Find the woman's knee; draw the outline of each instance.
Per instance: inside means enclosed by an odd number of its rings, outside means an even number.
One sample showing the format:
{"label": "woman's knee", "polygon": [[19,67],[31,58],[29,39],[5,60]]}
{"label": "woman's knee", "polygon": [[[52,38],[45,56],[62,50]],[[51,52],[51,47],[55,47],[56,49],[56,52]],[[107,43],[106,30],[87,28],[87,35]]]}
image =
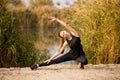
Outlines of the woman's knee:
{"label": "woman's knee", "polygon": [[88,60],[86,58],[82,63],[82,64],[87,65],[88,64]]}
{"label": "woman's knee", "polygon": [[87,65],[88,63],[88,62],[87,58],[83,55],[84,56],[81,56],[76,59],[77,61],[83,63],[81,64]]}

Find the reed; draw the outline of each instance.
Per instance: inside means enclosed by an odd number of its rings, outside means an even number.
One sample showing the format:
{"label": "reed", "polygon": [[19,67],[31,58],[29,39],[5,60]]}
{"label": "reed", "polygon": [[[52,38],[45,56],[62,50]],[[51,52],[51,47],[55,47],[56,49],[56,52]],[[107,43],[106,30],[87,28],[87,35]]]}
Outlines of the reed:
{"label": "reed", "polygon": [[[81,37],[83,46],[86,53],[87,57],[89,61],[89,63],[95,63],[93,64],[104,63],[120,63],[120,51],[119,47],[120,39],[120,24],[119,26],[120,22],[120,2],[116,0],[104,1],[106,0],[87,0],[89,1],[85,1],[82,3],[76,4],[76,6],[71,9],[67,9],[66,11],[62,11],[62,13],[65,18],[66,15],[66,21],[68,21],[79,33]],[[67,15],[63,13],[66,12],[67,14]],[[74,14],[76,15],[71,15]]]}
{"label": "reed", "polygon": [[[120,51],[119,47],[120,39],[119,33],[120,34],[119,30],[120,30],[119,24],[120,24],[119,19],[120,21],[120,5],[119,7],[120,2],[115,2],[118,0],[114,0],[106,1],[102,0],[98,1],[94,0],[87,0],[89,1],[84,1],[81,3],[76,4],[76,5],[71,8],[67,8],[58,10],[53,7],[46,6],[42,6],[28,9],[32,12],[32,14],[36,15],[37,27],[37,35],[38,40],[35,43],[36,47],[46,49],[47,46],[48,48],[48,44],[51,45],[53,45],[56,40],[58,40],[57,35],[52,36],[54,35],[52,34],[57,34],[58,30],[59,32],[61,28],[59,24],[57,23],[52,23],[47,20],[47,17],[50,15],[57,17],[65,21],[75,28],[78,32],[80,35],[84,49],[86,53],[89,63],[95,63],[93,64],[104,63],[120,63]],[[33,16],[32,16],[31,19],[35,17]],[[23,22],[25,22],[24,19]],[[59,27],[56,27],[57,26]]]}
{"label": "reed", "polygon": [[55,22],[54,23],[49,21],[47,17],[50,16],[54,16],[63,20],[68,23],[74,28],[77,30],[80,36],[84,50],[88,59],[89,63],[97,64],[104,63],[108,64],[109,63],[120,63],[120,33],[120,1],[118,0],[87,0],[80,3],[76,3],[76,5],[71,8],[57,9],[50,5],[46,5],[46,0],[41,3],[40,6],[36,6],[32,5],[32,6],[28,8],[22,7],[6,8],[6,6],[9,0],[2,0],[4,1],[0,3],[2,6],[0,6],[1,13],[0,14],[0,63],[0,67],[21,66],[29,66],[35,62],[43,61],[44,60],[48,58],[49,58],[48,49],[51,45],[57,44],[59,40],[57,34],[61,29],[65,29],[62,26]]}
{"label": "reed", "polygon": [[47,55],[48,51],[49,50],[44,49],[44,52],[43,49],[39,49],[35,47],[35,44],[34,44],[37,38],[36,35],[37,29],[36,25],[37,23],[36,19],[37,20],[36,16],[30,11],[24,8],[21,10],[17,8],[16,9],[15,13],[14,10],[8,10],[6,7],[9,1],[10,0],[2,0],[0,4],[0,12],[1,10],[0,17],[0,67],[9,67],[13,66],[15,67],[17,66],[22,67],[29,66],[35,63],[36,62],[42,61],[48,58],[49,56]]}

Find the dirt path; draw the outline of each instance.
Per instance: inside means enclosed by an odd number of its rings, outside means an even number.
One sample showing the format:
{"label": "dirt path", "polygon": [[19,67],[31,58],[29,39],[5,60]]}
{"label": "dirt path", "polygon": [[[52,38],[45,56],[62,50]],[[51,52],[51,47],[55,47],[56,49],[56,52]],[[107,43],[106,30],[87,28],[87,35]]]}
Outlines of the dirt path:
{"label": "dirt path", "polygon": [[28,67],[24,68],[0,68],[0,80],[120,80],[120,64],[110,64],[104,65],[106,64],[92,65],[90,64],[86,66],[84,70],[80,70],[79,67],[79,65],[63,64],[56,64],[58,65],[53,65],[45,67],[42,67],[37,70],[31,71]]}

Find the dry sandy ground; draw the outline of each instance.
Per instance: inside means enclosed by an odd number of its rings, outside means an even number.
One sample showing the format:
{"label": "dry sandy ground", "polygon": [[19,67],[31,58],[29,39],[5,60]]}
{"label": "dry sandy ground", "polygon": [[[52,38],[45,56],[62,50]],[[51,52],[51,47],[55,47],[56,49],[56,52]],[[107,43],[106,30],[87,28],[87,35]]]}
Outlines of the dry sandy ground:
{"label": "dry sandy ground", "polygon": [[53,65],[45,67],[41,67],[36,70],[33,71],[28,68],[29,67],[23,68],[0,68],[0,80],[120,80],[120,64],[101,64],[97,65],[87,64],[89,65],[85,66],[85,69],[83,70],[79,69],[79,65],[67,64],[56,64],[58,65]]}

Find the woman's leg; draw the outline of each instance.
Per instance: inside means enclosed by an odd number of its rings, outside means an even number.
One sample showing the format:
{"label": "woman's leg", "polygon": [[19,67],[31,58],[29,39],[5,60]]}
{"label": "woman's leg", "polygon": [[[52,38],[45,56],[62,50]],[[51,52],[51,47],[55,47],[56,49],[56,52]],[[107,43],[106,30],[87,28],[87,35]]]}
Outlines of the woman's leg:
{"label": "woman's leg", "polygon": [[66,54],[59,57],[53,60],[49,63],[45,62],[37,64],[36,64],[32,66],[31,67],[32,70],[39,68],[37,67],[52,65],[50,64],[55,64],[67,61],[74,60],[76,59],[74,56],[68,53],[66,53]]}
{"label": "woman's leg", "polygon": [[88,63],[88,61],[86,57],[84,56],[86,55],[82,55],[75,60],[82,63],[81,64],[80,68],[83,69],[84,69],[84,65],[87,65]]}
{"label": "woman's leg", "polygon": [[48,64],[45,62],[39,64],[39,67],[43,66],[47,66],[53,64],[55,64],[67,61],[74,60],[75,60],[75,57],[72,55],[68,53],[64,55],[57,58],[53,60],[49,63]]}

